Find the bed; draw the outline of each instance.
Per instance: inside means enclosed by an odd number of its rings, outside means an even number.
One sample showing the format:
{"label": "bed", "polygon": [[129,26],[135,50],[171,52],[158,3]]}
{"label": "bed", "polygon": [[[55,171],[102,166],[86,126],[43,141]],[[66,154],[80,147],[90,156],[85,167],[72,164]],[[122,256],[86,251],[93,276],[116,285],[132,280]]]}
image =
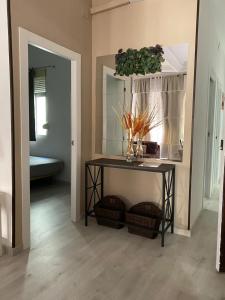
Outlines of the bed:
{"label": "bed", "polygon": [[52,177],[56,175],[62,171],[64,167],[64,162],[58,159],[46,157],[30,156],[30,180],[35,180],[45,178]]}

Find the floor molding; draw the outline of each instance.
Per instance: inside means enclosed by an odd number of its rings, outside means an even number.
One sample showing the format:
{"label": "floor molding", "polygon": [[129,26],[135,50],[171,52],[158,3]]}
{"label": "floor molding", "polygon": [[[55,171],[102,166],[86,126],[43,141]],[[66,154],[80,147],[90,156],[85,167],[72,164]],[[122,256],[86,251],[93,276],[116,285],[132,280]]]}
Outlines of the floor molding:
{"label": "floor molding", "polygon": [[6,254],[9,256],[15,256],[19,254],[24,251],[22,248],[23,247],[16,247],[14,248],[8,248]]}
{"label": "floor molding", "polygon": [[175,227],[174,232],[175,234],[187,237],[189,237],[190,239],[191,235],[191,230],[182,229],[178,228]]}
{"label": "floor molding", "polygon": [[15,256],[22,252],[23,251],[22,247],[18,247],[12,248],[12,245],[10,245],[7,239],[3,238],[2,239],[2,251],[0,253],[0,257],[5,255],[10,256]]}

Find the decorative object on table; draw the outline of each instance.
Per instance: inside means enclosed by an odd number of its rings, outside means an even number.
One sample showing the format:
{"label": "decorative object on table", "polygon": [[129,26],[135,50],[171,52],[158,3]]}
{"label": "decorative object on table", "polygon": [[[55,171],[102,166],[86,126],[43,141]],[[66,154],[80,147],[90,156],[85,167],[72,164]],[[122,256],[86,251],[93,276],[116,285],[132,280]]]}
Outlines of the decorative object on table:
{"label": "decorative object on table", "polygon": [[139,166],[153,168],[158,168],[160,165],[160,163],[145,162],[143,162],[139,164]]}
{"label": "decorative object on table", "polygon": [[146,147],[146,152],[147,154],[151,154],[155,155],[160,151],[160,147],[157,142],[145,141],[144,140],[143,145],[147,146]]}
{"label": "decorative object on table", "polygon": [[128,225],[128,232],[146,237],[153,239],[156,238],[158,233],[160,224],[162,219],[162,210],[155,204],[151,202],[142,202],[137,204],[130,208],[128,212],[126,212],[126,222]]}
{"label": "decorative object on table", "polygon": [[[134,159],[143,157],[143,147],[142,143],[143,139],[146,135],[148,133],[155,128],[161,125],[164,120],[159,121],[155,121],[158,109],[155,105],[151,111],[147,108],[144,112],[138,112],[138,108],[136,109],[136,113],[134,114],[130,112],[124,111],[121,118],[117,111],[116,112],[123,128],[127,132],[128,140],[128,146],[126,156],[127,162],[132,162]],[[133,147],[135,137],[137,137],[137,144],[134,152],[134,145]]]}
{"label": "decorative object on table", "polygon": [[184,141],[180,140],[180,149],[178,149],[179,156],[181,161],[183,160],[183,142]]}
{"label": "decorative object on table", "polygon": [[136,153],[136,157],[138,158],[142,158],[144,153],[143,144],[142,143],[142,139],[138,138],[137,142]]}
{"label": "decorative object on table", "polygon": [[116,71],[115,75],[125,76],[129,76],[134,74],[137,75],[139,74],[144,75],[151,73],[161,72],[162,63],[166,60],[163,57],[164,52],[162,47],[159,45],[152,47],[144,47],[139,50],[130,48],[125,51],[123,49],[119,49],[118,53],[115,57]]}
{"label": "decorative object on table", "polygon": [[122,199],[120,197],[112,195],[108,195],[110,196],[106,196],[101,200],[94,206],[94,210],[97,221],[98,224],[118,229],[122,228],[124,226],[125,212],[126,208],[124,203]]}
{"label": "decorative object on table", "polygon": [[132,133],[130,128],[128,131],[128,144],[127,148],[126,157],[127,162],[132,162],[134,160],[135,156],[134,143]]}

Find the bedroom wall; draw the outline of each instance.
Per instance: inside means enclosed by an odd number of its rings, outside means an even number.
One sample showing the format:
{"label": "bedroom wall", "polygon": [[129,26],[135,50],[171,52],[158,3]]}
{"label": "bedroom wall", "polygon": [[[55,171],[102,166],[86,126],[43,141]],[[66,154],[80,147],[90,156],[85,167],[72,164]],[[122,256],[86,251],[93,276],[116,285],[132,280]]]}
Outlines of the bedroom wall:
{"label": "bedroom wall", "polygon": [[0,61],[0,132],[0,200],[2,203],[1,215],[2,217],[2,234],[6,244],[11,247],[12,241],[12,154],[11,131],[11,109],[10,76],[9,55],[8,32],[7,0],[2,0],[0,3]]}
{"label": "bedroom wall", "polygon": [[[31,0],[11,0],[12,31],[13,45],[14,88],[15,94],[15,113],[16,157],[16,245],[19,249],[22,245],[22,234],[21,211],[22,205],[21,184],[20,177],[21,168],[20,121],[20,85],[19,62],[19,35],[18,28],[22,27],[34,33],[44,37],[82,55],[82,98],[81,104],[82,113],[81,117],[82,125],[82,180],[83,178],[83,163],[85,159],[89,159],[91,155],[91,142],[92,138],[91,127],[91,113],[92,109],[91,96],[91,42],[92,38],[91,33],[91,18],[90,14],[91,0],[66,0],[62,1],[48,0],[41,0],[37,1]],[[84,195],[83,182],[81,182],[81,195]],[[83,207],[83,202],[81,198],[81,207]]]}
{"label": "bedroom wall", "polygon": [[64,163],[64,170],[55,178],[63,181],[70,182],[71,174],[71,120],[70,116],[71,112],[71,70],[70,61],[45,51],[29,45],[29,68],[41,67],[49,65],[55,66],[56,67],[47,69],[46,81],[47,99],[47,120],[49,128],[46,136],[37,136],[37,141],[34,142],[30,142],[30,154],[36,156],[43,156],[61,159]]}
{"label": "bedroom wall", "polygon": [[[185,108],[185,134],[184,155],[182,163],[176,163],[176,216],[175,222],[179,232],[188,229],[190,162],[191,150],[192,114],[194,73],[195,53],[196,20],[197,10],[197,0],[144,0],[136,3],[93,15],[92,22],[92,74],[93,82],[92,86],[93,112],[92,118],[93,122],[93,157],[99,157],[95,151],[95,114],[96,92],[95,88],[96,78],[96,57],[113,54],[117,53],[118,49],[137,48],[153,45],[158,43],[167,46],[185,43],[189,44],[187,80],[187,94]],[[128,205],[142,201],[151,200],[159,202],[161,198],[160,190],[161,182],[159,176],[142,173],[138,173],[112,169],[106,172],[106,193],[114,193],[124,195],[128,200]]]}

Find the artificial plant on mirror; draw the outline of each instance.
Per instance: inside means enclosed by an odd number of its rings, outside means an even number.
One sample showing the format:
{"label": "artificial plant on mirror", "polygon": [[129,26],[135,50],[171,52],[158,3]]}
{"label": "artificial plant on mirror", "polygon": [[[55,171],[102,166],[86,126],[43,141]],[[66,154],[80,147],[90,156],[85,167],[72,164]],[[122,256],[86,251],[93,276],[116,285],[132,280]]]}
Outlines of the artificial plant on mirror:
{"label": "artificial plant on mirror", "polygon": [[144,47],[139,50],[130,48],[125,51],[123,49],[119,49],[118,53],[115,57],[116,71],[115,75],[125,76],[136,75],[145,75],[151,73],[161,72],[161,66],[164,61],[163,55],[164,53],[163,48],[159,45],[152,47]]}

